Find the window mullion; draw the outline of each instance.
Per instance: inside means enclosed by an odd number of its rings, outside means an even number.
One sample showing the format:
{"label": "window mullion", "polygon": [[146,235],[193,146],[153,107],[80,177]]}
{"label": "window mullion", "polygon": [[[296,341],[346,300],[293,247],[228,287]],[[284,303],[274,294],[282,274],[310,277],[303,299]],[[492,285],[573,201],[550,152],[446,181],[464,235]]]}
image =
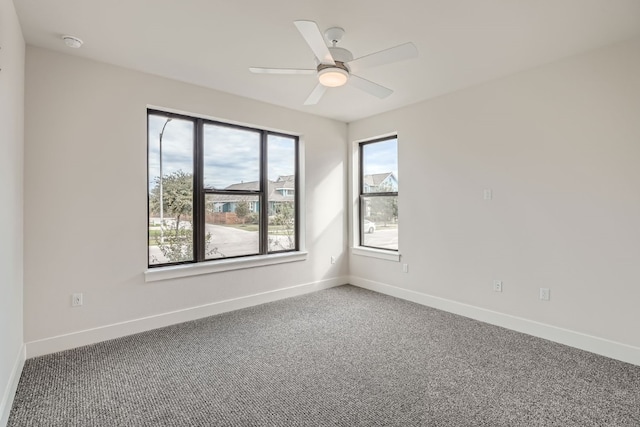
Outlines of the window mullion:
{"label": "window mullion", "polygon": [[300,225],[300,190],[299,186],[300,181],[299,166],[300,165],[299,158],[299,140],[300,139],[296,138],[295,149],[295,179],[294,190],[295,194],[294,205],[295,213],[294,217],[295,225],[294,231],[295,235],[295,250],[299,250],[300,246],[300,232],[301,234]]}
{"label": "window mullion", "polygon": [[194,234],[193,238],[194,258],[198,263],[204,261],[206,227],[205,223],[206,215],[206,208],[204,199],[203,182],[203,173],[204,163],[202,154],[203,152],[203,119],[197,119],[195,125],[194,152],[195,152],[194,161],[194,170],[193,213]]}
{"label": "window mullion", "polygon": [[368,193],[360,193],[368,197],[378,197],[383,196],[381,197],[388,196],[398,196],[398,192],[372,192]]}
{"label": "window mullion", "polygon": [[268,164],[267,147],[268,135],[266,131],[262,131],[261,135],[260,154],[260,203],[259,209],[260,215],[260,237],[259,235],[260,254],[268,254],[268,232],[269,210],[268,206],[269,202],[268,197],[269,188],[268,181]]}
{"label": "window mullion", "polygon": [[359,209],[358,228],[359,244],[360,246],[364,246],[364,227],[363,223],[365,214],[364,213],[364,199],[362,193],[361,193],[359,197]]}

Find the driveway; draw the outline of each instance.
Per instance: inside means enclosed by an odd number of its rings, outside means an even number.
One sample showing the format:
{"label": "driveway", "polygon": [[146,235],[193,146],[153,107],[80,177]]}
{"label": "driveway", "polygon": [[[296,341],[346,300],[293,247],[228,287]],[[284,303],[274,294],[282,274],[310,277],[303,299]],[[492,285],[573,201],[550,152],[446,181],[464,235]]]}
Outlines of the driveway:
{"label": "driveway", "polygon": [[378,229],[373,233],[364,235],[364,245],[369,246],[388,249],[398,249],[398,228],[392,228],[390,229]]}
{"label": "driveway", "polygon": [[252,254],[257,254],[259,251],[259,233],[256,231],[249,231],[236,228],[210,224],[205,224],[206,232],[211,234],[211,242],[207,247],[207,251],[212,248],[217,247],[219,252],[208,256],[207,259],[212,259]]}
{"label": "driveway", "polygon": [[[207,259],[213,259],[237,256],[258,254],[259,250],[259,233],[256,231],[249,231],[221,225],[206,224],[206,232],[211,234],[211,240],[209,245],[207,245],[207,252],[216,247],[218,252],[208,255]],[[279,235],[268,235],[271,242],[270,248],[274,250],[281,250],[289,247],[287,236]],[[158,263],[162,263],[168,261],[163,255],[158,246],[149,246],[150,259],[157,259]]]}

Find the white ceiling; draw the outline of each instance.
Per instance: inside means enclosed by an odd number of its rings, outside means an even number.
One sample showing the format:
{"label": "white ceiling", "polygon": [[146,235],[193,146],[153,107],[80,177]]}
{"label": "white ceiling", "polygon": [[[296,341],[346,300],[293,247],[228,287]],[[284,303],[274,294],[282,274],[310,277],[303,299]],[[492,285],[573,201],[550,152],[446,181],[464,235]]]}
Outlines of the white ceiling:
{"label": "white ceiling", "polygon": [[[27,44],[109,63],[227,92],[306,112],[349,122],[444,94],[588,50],[640,35],[640,0],[327,0],[319,1],[285,0],[14,0]],[[317,82],[314,76],[259,75],[248,72],[250,66],[270,67],[315,68],[314,56],[292,22],[299,19],[315,20],[322,31],[331,26],[344,27],[346,34],[339,46],[349,49],[357,57],[410,41],[418,47],[419,58],[363,70],[358,75],[395,90],[391,97],[381,100],[350,86],[330,89],[316,106],[302,106]],[[85,42],[81,49],[67,49],[60,37],[65,34],[77,36]]]}

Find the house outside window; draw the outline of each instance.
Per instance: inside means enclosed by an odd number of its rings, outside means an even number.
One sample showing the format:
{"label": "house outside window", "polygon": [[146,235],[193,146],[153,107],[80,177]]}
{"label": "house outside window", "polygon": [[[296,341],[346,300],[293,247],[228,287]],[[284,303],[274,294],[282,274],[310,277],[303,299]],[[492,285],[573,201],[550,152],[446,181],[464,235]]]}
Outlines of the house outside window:
{"label": "house outside window", "polygon": [[359,143],[358,149],[359,164],[359,246],[394,251],[398,251],[398,172],[397,149],[397,136],[393,136]]}
{"label": "house outside window", "polygon": [[294,251],[299,249],[298,226],[298,202],[295,189],[298,185],[298,137],[148,109],[148,266],[153,267]]}

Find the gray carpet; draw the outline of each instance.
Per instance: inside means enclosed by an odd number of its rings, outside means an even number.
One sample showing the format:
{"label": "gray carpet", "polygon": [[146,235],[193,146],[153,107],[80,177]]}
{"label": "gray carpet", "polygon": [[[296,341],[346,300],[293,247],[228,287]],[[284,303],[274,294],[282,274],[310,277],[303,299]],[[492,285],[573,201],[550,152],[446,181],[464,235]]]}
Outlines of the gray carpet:
{"label": "gray carpet", "polygon": [[351,286],[344,286],[28,360],[25,365],[9,420],[8,426],[640,426],[640,367],[598,356],[593,354]]}

